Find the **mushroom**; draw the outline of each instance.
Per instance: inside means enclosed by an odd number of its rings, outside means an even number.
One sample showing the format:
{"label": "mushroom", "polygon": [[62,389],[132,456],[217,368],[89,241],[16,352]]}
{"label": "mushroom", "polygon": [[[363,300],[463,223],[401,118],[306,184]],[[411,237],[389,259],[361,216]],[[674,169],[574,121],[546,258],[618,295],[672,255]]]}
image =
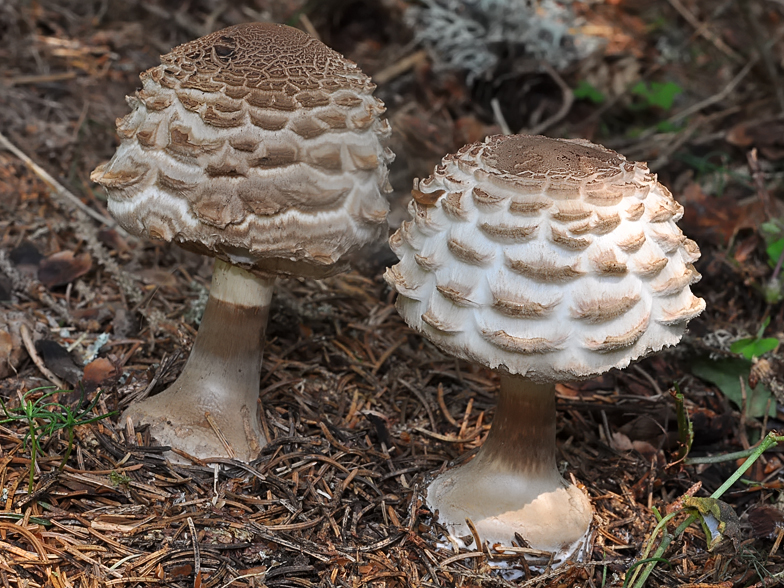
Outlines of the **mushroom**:
{"label": "mushroom", "polygon": [[583,491],[563,480],[556,465],[555,383],[590,378],[679,341],[688,321],[704,310],[705,302],[692,294],[689,286],[700,278],[693,266],[700,249],[675,226],[684,210],[644,164],[627,161],[622,155],[587,141],[518,135],[490,137],[446,156],[430,177],[414,184],[409,220],[389,239],[400,262],[386,271],[385,278],[398,293],[397,308],[407,323],[448,354],[489,367],[500,374],[500,395],[491,430],[475,458],[436,477],[427,489],[427,502],[454,539],[472,536],[465,519],[470,519],[482,540],[509,546],[518,533],[532,548],[552,552],[561,562],[586,544],[593,510]]}
{"label": "mushroom", "polygon": [[133,111],[116,123],[122,141],[113,158],[93,171],[91,178],[108,190],[110,212],[123,228],[136,236],[176,243],[187,250],[216,257],[210,295],[190,357],[179,377],[166,391],[131,405],[123,415],[137,423],[148,423],[156,440],[197,457],[226,456],[251,461],[265,443],[258,411],[260,373],[265,327],[275,279],[278,275],[322,277],[347,269],[347,255],[384,234],[389,203],[381,193],[388,190],[387,165],[395,157],[385,145],[390,134],[383,103],[372,95],[375,85],[351,61],[301,31],[284,25],[253,23],[229,27],[180,46],[160,58],[162,64],[140,74],[143,87],[127,100]]}

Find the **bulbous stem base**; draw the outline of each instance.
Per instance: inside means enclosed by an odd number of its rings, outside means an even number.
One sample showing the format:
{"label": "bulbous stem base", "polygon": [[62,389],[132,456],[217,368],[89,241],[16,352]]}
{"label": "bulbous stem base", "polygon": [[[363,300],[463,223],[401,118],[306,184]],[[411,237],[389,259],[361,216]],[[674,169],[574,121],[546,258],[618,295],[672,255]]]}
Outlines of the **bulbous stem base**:
{"label": "bulbous stem base", "polygon": [[430,508],[439,512],[439,520],[449,531],[453,538],[463,541],[471,537],[471,531],[465,521],[468,517],[474,525],[481,540],[493,544],[511,545],[517,532],[532,548],[554,553],[556,560],[564,561],[585,542],[592,518],[592,510],[589,500],[579,488],[565,482],[557,470],[555,435],[556,429],[555,392],[553,384],[537,384],[518,376],[504,375],[501,379],[499,401],[490,433],[477,454],[469,463],[452,469],[437,477],[427,489],[427,502]]}
{"label": "bulbous stem base", "polygon": [[[226,447],[227,443],[237,459],[247,462],[255,458],[266,443],[258,413],[259,384],[266,327],[274,279],[265,279],[218,260],[215,265],[210,295],[192,351],[180,376],[169,388],[154,396],[131,405],[123,415],[123,419],[130,418],[136,425],[149,423],[151,435],[159,444],[179,449],[200,459],[211,457],[233,457]],[[170,451],[167,455],[172,461],[185,461],[180,456]],[[216,429],[226,442],[222,441]]]}

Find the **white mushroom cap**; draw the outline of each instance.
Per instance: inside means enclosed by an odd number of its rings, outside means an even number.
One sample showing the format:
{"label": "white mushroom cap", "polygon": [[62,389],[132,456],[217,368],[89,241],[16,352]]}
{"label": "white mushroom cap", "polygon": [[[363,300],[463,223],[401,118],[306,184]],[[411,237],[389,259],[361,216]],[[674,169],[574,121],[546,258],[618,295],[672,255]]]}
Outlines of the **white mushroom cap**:
{"label": "white mushroom cap", "polygon": [[414,220],[405,222],[389,241],[401,262],[386,271],[385,278],[398,293],[397,306],[405,321],[449,354],[540,381],[589,378],[615,367],[623,368],[633,360],[679,341],[689,320],[701,313],[706,303],[692,294],[689,286],[701,278],[692,265],[700,256],[696,243],[686,238],[676,224],[684,210],[644,164],[629,162],[622,155],[587,141],[517,135],[490,137],[445,157],[433,175],[415,185],[410,210]]}
{"label": "white mushroom cap", "polygon": [[134,111],[116,122],[121,144],[112,160],[93,171],[92,179],[108,188],[110,212],[124,228],[136,235],[180,243],[184,247],[248,268],[274,273],[328,274],[344,253],[381,237],[389,205],[381,192],[388,189],[387,165],[395,157],[385,145],[390,133],[383,103],[372,95],[375,86],[353,62],[297,29],[277,24],[253,23],[230,27],[177,47],[161,58],[162,64],[141,74],[143,88],[127,100]]}

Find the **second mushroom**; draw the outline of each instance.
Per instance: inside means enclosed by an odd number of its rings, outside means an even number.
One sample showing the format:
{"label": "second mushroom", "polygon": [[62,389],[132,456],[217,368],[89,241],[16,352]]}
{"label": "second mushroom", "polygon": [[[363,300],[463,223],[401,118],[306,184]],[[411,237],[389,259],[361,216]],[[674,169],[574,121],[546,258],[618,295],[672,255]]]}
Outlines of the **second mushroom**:
{"label": "second mushroom", "polygon": [[427,488],[427,501],[455,540],[470,538],[469,518],[482,541],[510,545],[518,535],[532,548],[552,552],[560,562],[585,546],[592,518],[591,504],[582,490],[564,481],[556,465],[555,382],[590,378],[680,341],[688,321],[701,313],[706,304],[689,289],[700,277],[692,264],[699,258],[699,249],[676,225],[684,210],[645,165],[587,141],[517,135],[491,137],[446,156],[430,177],[415,184],[408,220],[389,240],[400,261],[384,275],[398,294],[397,309],[408,323],[446,353],[495,369],[500,374],[500,394],[491,431],[473,460],[439,475]]}
{"label": "second mushroom", "polygon": [[323,277],[346,269],[346,255],[384,234],[388,204],[382,193],[387,187],[387,165],[394,157],[385,145],[390,133],[382,102],[372,95],[375,86],[352,62],[301,31],[283,25],[252,23],[230,27],[180,46],[161,57],[162,64],[141,74],[143,88],[127,100],[134,110],[116,124],[122,141],[113,158],[93,171],[92,179],[108,189],[110,212],[124,228],[135,235],[175,243],[191,251],[216,257],[210,296],[193,349],[181,375],[167,390],[130,406],[124,416],[137,424],[148,424],[156,441],[200,458],[219,456],[251,461],[266,442],[257,410],[264,334],[274,281],[278,275]]}

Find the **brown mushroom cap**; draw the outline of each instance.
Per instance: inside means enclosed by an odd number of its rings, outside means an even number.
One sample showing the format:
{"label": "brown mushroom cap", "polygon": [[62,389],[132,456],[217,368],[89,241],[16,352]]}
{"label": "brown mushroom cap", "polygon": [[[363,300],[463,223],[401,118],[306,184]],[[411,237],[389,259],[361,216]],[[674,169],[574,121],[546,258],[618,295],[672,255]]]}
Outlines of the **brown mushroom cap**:
{"label": "brown mushroom cap", "polygon": [[188,249],[215,256],[235,265],[268,272],[319,275],[331,273],[343,254],[377,238],[383,233],[388,204],[381,192],[387,189],[387,165],[394,156],[385,146],[390,132],[383,103],[371,95],[375,87],[353,62],[297,29],[277,24],[253,23],[233,26],[182,45],[161,57],[162,64],[141,74],[143,88],[127,100],[134,110],[116,123],[122,143],[111,161],[95,169],[91,178],[109,189],[109,210],[122,226],[135,235],[175,242]]}
{"label": "brown mushroom cap", "polygon": [[398,292],[397,306],[404,319],[447,353],[539,381],[588,378],[680,341],[687,322],[704,310],[705,302],[692,294],[689,286],[700,278],[692,264],[699,258],[699,249],[676,225],[684,210],[644,164],[627,161],[622,155],[587,141],[517,135],[490,137],[445,157],[433,175],[415,185],[410,211],[414,220],[405,222],[389,241],[401,261],[387,271],[385,278]]}

